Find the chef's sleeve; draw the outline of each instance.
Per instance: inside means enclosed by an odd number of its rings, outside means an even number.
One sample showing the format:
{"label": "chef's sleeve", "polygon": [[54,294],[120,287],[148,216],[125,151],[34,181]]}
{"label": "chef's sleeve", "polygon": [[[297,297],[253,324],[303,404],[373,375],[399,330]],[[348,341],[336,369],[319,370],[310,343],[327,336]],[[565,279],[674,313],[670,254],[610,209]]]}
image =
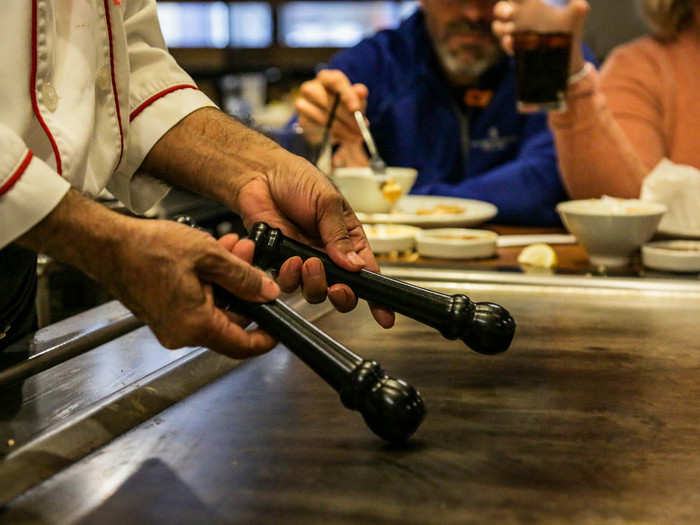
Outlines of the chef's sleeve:
{"label": "chef's sleeve", "polygon": [[24,234],[51,212],[69,190],[70,184],[53,169],[40,159],[34,156],[20,137],[8,127],[0,123],[0,249]]}
{"label": "chef's sleeve", "polygon": [[160,181],[137,171],[150,150],[163,135],[187,115],[200,108],[215,105],[207,96],[200,92],[191,77],[180,68],[168,52],[159,26],[155,0],[131,0],[124,4],[124,24],[130,65],[129,100],[129,122],[125,159],[107,186],[110,191],[132,210],[142,213],[167,194],[168,187]]}

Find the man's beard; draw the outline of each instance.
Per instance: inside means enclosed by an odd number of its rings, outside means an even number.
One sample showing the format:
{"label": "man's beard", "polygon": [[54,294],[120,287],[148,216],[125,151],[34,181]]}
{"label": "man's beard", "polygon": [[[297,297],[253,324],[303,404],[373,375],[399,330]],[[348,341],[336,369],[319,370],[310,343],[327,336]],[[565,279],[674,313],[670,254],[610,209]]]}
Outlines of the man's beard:
{"label": "man's beard", "polygon": [[[437,53],[442,65],[449,77],[455,81],[467,83],[477,78],[504,56],[497,40],[490,30],[490,23],[473,23],[466,20],[461,20],[448,25],[435,44]],[[454,36],[478,35],[488,43],[463,43],[450,46],[450,41]]]}

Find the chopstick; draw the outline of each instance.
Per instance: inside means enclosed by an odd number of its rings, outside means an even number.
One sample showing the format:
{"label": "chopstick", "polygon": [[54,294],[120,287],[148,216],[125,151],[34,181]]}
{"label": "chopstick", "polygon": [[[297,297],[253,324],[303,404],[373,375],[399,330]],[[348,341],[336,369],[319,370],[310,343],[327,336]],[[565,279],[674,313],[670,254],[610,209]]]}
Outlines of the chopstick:
{"label": "chopstick", "polygon": [[340,100],[340,96],[339,93],[336,93],[330,110],[329,115],[324,128],[324,133],[320,144],[315,154],[313,161],[314,164],[317,164],[319,159],[327,144],[330,136],[330,132]]}

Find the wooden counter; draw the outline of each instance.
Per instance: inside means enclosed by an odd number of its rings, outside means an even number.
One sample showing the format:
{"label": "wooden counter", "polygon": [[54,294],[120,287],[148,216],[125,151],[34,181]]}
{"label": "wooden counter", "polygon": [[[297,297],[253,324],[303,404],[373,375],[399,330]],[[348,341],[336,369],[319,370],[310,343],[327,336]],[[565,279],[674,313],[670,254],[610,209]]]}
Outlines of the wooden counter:
{"label": "wooden counter", "polygon": [[[512,247],[499,247],[496,257],[484,259],[455,260],[421,257],[415,255],[377,255],[379,263],[405,263],[418,266],[445,267],[462,267],[477,270],[494,270],[503,269],[511,271],[521,271],[517,259],[524,246],[514,246]],[[578,244],[552,244],[551,246],[557,255],[558,263],[555,273],[568,275],[572,274],[583,275],[587,274],[629,276],[638,276],[646,273],[641,264],[639,253],[633,256],[629,265],[621,268],[609,268],[597,267],[591,264],[584,248]],[[480,227],[505,235],[558,234],[568,234],[563,228],[523,227],[487,224]]]}

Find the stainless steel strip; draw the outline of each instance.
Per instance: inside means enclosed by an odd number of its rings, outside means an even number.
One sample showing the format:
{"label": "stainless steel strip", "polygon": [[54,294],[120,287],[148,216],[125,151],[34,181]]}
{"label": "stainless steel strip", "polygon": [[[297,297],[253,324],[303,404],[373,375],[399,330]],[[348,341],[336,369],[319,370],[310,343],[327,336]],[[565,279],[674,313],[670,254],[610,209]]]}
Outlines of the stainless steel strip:
{"label": "stainless steel strip", "polygon": [[16,365],[0,371],[0,387],[23,380],[29,377],[91,350],[138,328],[145,324],[132,315],[126,317],[97,328],[80,333],[45,350]]}
{"label": "stainless steel strip", "polygon": [[653,291],[669,293],[700,293],[700,279],[668,279],[582,276],[526,274],[486,271],[474,271],[437,267],[419,267],[384,264],[380,267],[383,274],[396,278],[409,281],[419,281],[516,285],[579,288],[606,289],[626,289],[642,291]]}

